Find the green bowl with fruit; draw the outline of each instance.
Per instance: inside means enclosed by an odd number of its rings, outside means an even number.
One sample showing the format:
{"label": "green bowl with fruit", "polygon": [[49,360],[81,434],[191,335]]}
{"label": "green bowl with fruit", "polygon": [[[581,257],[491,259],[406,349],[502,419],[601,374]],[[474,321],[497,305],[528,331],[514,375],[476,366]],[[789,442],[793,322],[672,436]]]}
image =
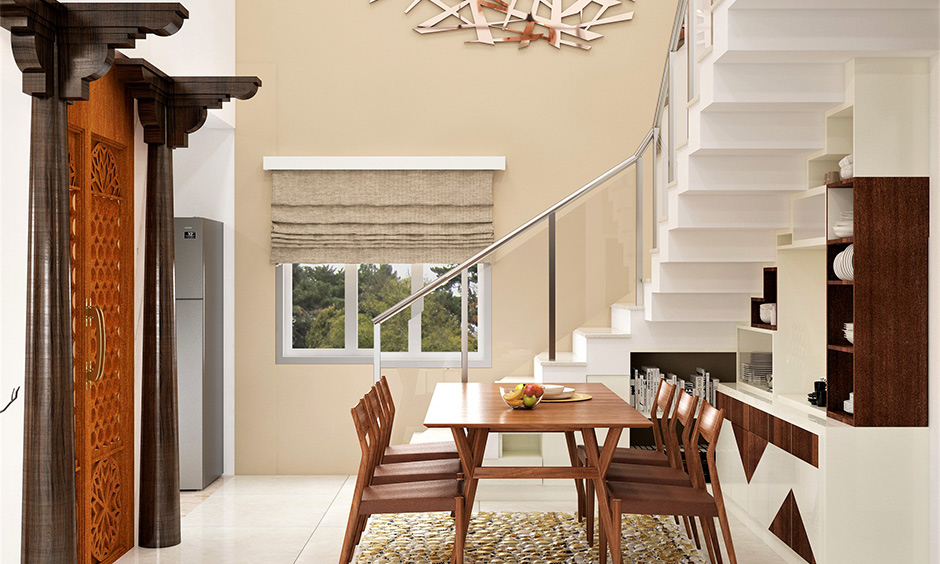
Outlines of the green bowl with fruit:
{"label": "green bowl with fruit", "polygon": [[532,409],[539,404],[544,394],[544,390],[540,384],[524,384],[520,383],[513,387],[500,387],[500,393],[502,398],[507,405],[513,409]]}

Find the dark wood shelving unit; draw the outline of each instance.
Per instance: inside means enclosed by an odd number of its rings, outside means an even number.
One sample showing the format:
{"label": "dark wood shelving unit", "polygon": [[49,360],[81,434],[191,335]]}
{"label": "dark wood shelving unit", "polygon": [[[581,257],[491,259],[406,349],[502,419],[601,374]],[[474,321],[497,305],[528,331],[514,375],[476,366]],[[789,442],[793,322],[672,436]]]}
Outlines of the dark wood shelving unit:
{"label": "dark wood shelving unit", "polygon": [[[771,325],[763,322],[760,317],[760,305],[766,303],[777,303],[777,267],[765,267],[763,270],[763,288],[762,297],[751,297],[751,327],[772,330],[776,330],[778,325]],[[776,314],[779,316],[779,309]]]}
{"label": "dark wood shelving unit", "polygon": [[[854,236],[827,240],[827,415],[846,424],[861,427],[927,427],[927,267],[929,180],[922,177],[859,177],[828,185],[829,190],[851,190],[851,199],[844,191],[836,197],[827,196],[827,203],[851,201],[854,218]],[[854,281],[842,281],[834,274],[833,259],[852,243],[854,247]],[[854,323],[854,345],[843,336],[843,323]],[[854,414],[845,412],[843,404],[854,391]],[[840,210],[828,210],[827,217],[837,217]]]}

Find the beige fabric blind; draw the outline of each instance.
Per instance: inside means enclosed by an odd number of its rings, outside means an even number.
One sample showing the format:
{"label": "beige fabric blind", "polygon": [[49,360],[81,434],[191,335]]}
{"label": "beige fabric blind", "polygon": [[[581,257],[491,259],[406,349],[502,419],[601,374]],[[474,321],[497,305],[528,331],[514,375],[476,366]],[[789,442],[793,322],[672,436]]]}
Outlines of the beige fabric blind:
{"label": "beige fabric blind", "polygon": [[493,171],[487,170],[275,170],[273,174],[271,256],[271,263],[451,263],[463,261],[493,242],[492,181]]}

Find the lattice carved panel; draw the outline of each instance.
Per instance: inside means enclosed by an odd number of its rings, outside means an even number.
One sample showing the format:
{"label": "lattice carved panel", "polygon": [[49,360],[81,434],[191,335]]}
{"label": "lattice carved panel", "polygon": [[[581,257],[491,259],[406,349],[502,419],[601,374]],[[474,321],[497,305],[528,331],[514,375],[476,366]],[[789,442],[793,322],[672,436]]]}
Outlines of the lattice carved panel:
{"label": "lattice carved panel", "polygon": [[93,558],[100,562],[107,560],[119,543],[122,503],[123,479],[118,465],[112,457],[107,457],[94,466],[91,485],[91,497],[90,548]]}
{"label": "lattice carved panel", "polygon": [[[96,193],[92,193],[89,204],[86,239],[87,267],[93,275],[88,278],[85,293],[90,302],[103,310],[107,331],[103,377],[90,386],[89,421],[92,425],[89,440],[93,453],[119,446],[121,441],[120,426],[122,375],[122,352],[125,348],[121,331],[121,260],[122,248],[121,201],[100,196]],[[89,332],[89,344],[86,349],[89,355],[93,355],[98,346],[96,333]],[[97,363],[97,358],[90,357]]]}
{"label": "lattice carved panel", "polygon": [[117,158],[114,150],[103,143],[98,142],[92,150],[91,167],[91,191],[120,198],[122,184],[121,173]]}

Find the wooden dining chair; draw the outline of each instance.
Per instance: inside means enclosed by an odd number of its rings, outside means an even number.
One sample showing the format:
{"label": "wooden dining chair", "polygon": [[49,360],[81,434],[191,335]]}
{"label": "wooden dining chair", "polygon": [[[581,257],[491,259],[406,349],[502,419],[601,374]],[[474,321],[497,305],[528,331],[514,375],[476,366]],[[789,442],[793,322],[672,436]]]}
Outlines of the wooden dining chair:
{"label": "wooden dining chair", "polygon": [[[693,487],[630,482],[608,481],[607,486],[613,525],[609,540],[612,553],[621,550],[622,514],[682,515],[692,518],[697,517],[705,533],[704,538],[710,559],[713,564],[721,564],[721,551],[714,520],[718,519],[730,564],[737,563],[715,462],[715,451],[722,423],[724,412],[713,407],[707,402],[702,402],[702,408],[693,432],[685,446],[687,454],[686,460]],[[711,493],[707,490],[701,458],[693,455],[701,437],[708,444],[706,457],[711,479]],[[600,533],[600,563],[606,564],[607,532],[602,529]]]}
{"label": "wooden dining chair", "polygon": [[[662,436],[666,453],[670,462],[670,466],[612,463],[606,475],[607,481],[636,482],[686,487],[693,487],[691,479],[684,461],[683,453],[679,443],[678,424],[682,423],[682,443],[687,444],[690,439],[699,402],[699,398],[688,393],[684,390],[680,390],[676,396],[674,413]],[[593,538],[594,530],[593,522],[594,508],[594,487],[592,482],[588,482],[586,495],[587,531],[589,538]],[[689,537],[694,540],[696,547],[701,547],[696,525],[687,517],[683,517],[684,526]],[[697,448],[694,454],[698,454]]]}
{"label": "wooden dining chair", "polygon": [[[675,396],[676,386],[667,382],[665,379],[661,379],[657,391],[653,410],[650,415],[656,450],[637,449],[620,447],[616,449],[612,462],[627,464],[655,465],[665,467],[671,467],[670,459],[665,450],[663,437],[667,431],[664,427],[668,426],[663,420],[667,418],[674,419],[669,417]],[[578,497],[578,516],[579,520],[586,518],[593,520],[593,511],[587,512],[588,497],[593,505],[593,497],[586,494],[589,483],[593,492],[593,485],[588,481],[575,480]],[[587,458],[584,446],[579,445],[577,449],[578,465],[586,466]],[[589,542],[593,542],[593,536],[589,536]]]}
{"label": "wooden dining chair", "polygon": [[[448,479],[456,480],[462,476],[462,467],[459,459],[448,458],[424,460],[418,460],[406,462],[386,462],[384,457],[381,462],[373,468],[372,479],[373,484],[383,484]],[[379,389],[375,385],[364,397],[368,414],[375,421],[379,446],[379,452],[384,452],[387,447],[390,438],[392,425],[391,416],[381,400]]]}
{"label": "wooden dining chair", "polygon": [[466,528],[463,523],[465,516],[461,482],[455,479],[420,481],[401,483],[375,484],[372,477],[383,454],[380,429],[377,424],[377,418],[369,407],[367,398],[362,398],[351,411],[362,452],[355,490],[348,520],[339,564],[349,564],[370,516],[376,514],[444,511],[451,512],[455,518],[455,539],[451,563],[462,564]]}
{"label": "wooden dining chair", "polygon": [[389,421],[388,434],[385,439],[384,453],[382,461],[387,463],[400,462],[411,462],[425,460],[448,459],[460,460],[454,441],[447,441],[394,445],[390,445],[391,425],[394,421],[395,407],[387,379],[383,374],[376,388]]}

